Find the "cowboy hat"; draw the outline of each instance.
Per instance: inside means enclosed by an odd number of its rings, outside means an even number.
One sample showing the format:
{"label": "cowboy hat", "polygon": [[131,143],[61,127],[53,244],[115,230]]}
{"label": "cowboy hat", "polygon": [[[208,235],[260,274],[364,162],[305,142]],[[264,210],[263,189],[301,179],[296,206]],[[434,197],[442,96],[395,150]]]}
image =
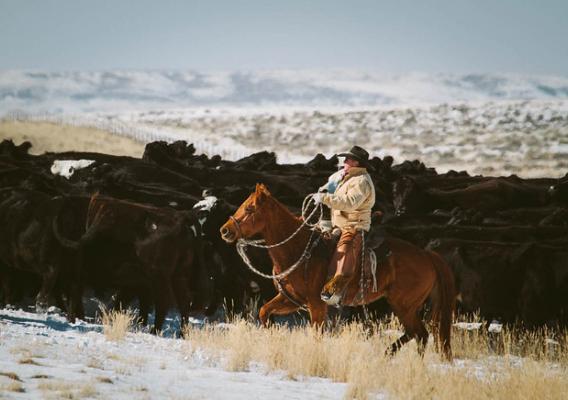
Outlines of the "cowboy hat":
{"label": "cowboy hat", "polygon": [[374,171],[373,166],[369,162],[369,154],[366,150],[359,146],[355,145],[349,151],[337,154],[339,156],[353,159],[359,162],[362,166],[366,167],[369,171]]}

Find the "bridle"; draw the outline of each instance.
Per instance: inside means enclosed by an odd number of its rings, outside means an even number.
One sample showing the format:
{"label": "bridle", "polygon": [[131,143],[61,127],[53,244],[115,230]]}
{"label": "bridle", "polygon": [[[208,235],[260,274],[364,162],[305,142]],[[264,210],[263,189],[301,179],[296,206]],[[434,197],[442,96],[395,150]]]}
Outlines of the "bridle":
{"label": "bridle", "polygon": [[252,217],[254,222],[254,212],[250,210],[250,206],[249,206],[245,208],[245,214],[241,221],[237,220],[234,216],[234,215],[229,216],[229,218],[233,223],[236,227],[238,240],[242,240],[240,239],[243,238],[243,236],[240,224],[244,221],[244,219],[250,216]]}
{"label": "bridle", "polygon": [[242,233],[239,222],[232,214],[229,218],[233,223],[235,226],[237,231],[238,237],[242,237]]}

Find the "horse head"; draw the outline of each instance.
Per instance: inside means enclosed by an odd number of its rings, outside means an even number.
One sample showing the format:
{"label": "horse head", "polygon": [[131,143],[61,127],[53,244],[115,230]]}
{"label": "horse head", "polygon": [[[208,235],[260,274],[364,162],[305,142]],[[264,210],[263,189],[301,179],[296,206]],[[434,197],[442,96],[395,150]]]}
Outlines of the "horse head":
{"label": "horse head", "polygon": [[264,214],[267,200],[271,195],[264,184],[257,184],[256,189],[241,205],[237,210],[220,229],[222,239],[229,243],[231,243],[241,238],[249,238],[262,231],[265,226],[266,216]]}

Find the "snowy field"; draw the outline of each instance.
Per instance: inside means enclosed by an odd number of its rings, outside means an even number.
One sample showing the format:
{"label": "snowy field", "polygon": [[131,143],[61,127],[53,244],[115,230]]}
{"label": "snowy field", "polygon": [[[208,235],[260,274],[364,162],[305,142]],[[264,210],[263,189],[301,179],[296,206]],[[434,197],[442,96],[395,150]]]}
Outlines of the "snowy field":
{"label": "snowy field", "polygon": [[329,156],[358,143],[377,156],[393,155],[395,162],[418,159],[442,172],[453,169],[488,175],[516,174],[523,177],[559,177],[568,172],[568,77],[527,76],[415,74],[392,76],[352,71],[277,71],[228,73],[210,73],[163,71],[64,72],[0,71],[0,117],[7,121],[51,121],[62,124],[97,128],[144,143],[155,140],[186,140],[195,144],[198,152],[221,155],[227,159],[237,159],[256,151],[267,150],[276,152],[280,162],[305,162],[319,152]]}
{"label": "snowy field", "polygon": [[39,314],[5,309],[0,311],[0,398],[17,399],[23,398],[74,399],[98,398],[103,399],[314,399],[342,399],[347,385],[320,378],[305,378],[287,379],[284,372],[269,372],[261,365],[252,363],[246,372],[228,372],[224,367],[224,359],[211,358],[205,350],[193,349],[189,341],[155,336],[145,333],[131,333],[122,341],[108,341],[102,332],[102,326],[81,321],[72,325],[59,315]]}
{"label": "snowy field", "polygon": [[[59,314],[31,313],[20,310],[0,309],[0,398],[15,399],[299,399],[401,399],[409,398],[528,399],[540,398],[563,399],[568,389],[567,354],[559,352],[558,342],[547,338],[548,354],[544,355],[537,350],[542,344],[530,336],[516,342],[505,334],[505,354],[497,355],[497,343],[486,342],[477,332],[478,323],[457,323],[453,338],[455,358],[451,364],[443,361],[430,349],[423,360],[419,357],[412,342],[394,358],[385,358],[383,353],[387,343],[401,333],[396,327],[385,326],[369,338],[356,328],[347,328],[339,333],[319,335],[310,330],[279,327],[268,330],[243,322],[202,326],[197,319],[186,339],[151,335],[138,330],[117,338],[105,333],[102,325],[80,321],[71,325]],[[511,353],[516,346],[527,347],[527,338],[530,355],[519,356]],[[165,322],[172,328],[176,327],[176,319],[169,319]],[[489,330],[501,334],[499,325]]]}

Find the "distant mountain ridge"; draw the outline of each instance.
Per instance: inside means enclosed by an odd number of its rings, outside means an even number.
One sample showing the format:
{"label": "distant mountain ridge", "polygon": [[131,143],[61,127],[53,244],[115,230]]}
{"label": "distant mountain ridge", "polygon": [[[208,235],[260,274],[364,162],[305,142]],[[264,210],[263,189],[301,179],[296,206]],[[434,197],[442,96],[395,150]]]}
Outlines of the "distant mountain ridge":
{"label": "distant mountain ridge", "polygon": [[0,115],[17,110],[30,112],[66,113],[197,107],[326,107],[399,106],[479,101],[520,100],[568,100],[568,77],[554,76],[532,76],[485,74],[470,74],[464,75],[415,73],[389,76],[382,74],[349,70],[291,70],[248,72],[224,72],[170,71],[166,70],[150,71],[124,70],[92,72],[51,72],[16,70],[12,71],[0,71]]}

